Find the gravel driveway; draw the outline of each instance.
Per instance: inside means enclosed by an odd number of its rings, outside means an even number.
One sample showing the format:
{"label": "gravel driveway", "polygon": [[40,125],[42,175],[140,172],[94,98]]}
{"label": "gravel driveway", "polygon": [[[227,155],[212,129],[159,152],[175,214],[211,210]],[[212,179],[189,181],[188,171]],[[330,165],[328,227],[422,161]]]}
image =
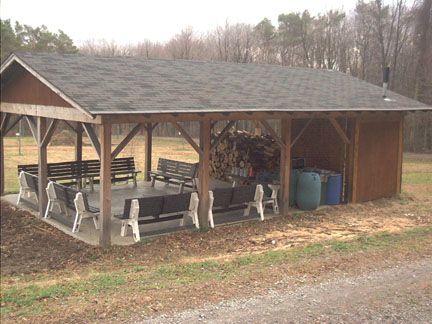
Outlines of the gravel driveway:
{"label": "gravel driveway", "polygon": [[323,282],[295,287],[287,291],[269,291],[267,295],[244,299],[235,299],[215,305],[210,305],[205,308],[183,312],[172,316],[164,315],[146,320],[142,323],[203,323],[207,322],[216,323],[304,323],[314,322],[339,323],[432,323],[432,259],[428,258],[410,263],[402,263],[383,270],[367,273],[360,276],[351,276],[340,274],[335,278]]}

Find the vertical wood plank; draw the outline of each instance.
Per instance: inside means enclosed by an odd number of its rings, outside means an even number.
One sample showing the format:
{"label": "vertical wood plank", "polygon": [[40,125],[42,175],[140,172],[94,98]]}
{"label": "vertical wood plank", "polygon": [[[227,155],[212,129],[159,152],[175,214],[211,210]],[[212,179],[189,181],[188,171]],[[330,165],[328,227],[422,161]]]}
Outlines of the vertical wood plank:
{"label": "vertical wood plank", "polygon": [[4,178],[5,180],[4,165],[4,140],[5,130],[6,130],[9,119],[10,114],[0,112],[1,117],[0,138],[0,195],[4,194],[5,185]]}
{"label": "vertical wood plank", "polygon": [[351,185],[351,203],[357,203],[358,199],[357,199],[358,165],[359,138],[360,134],[360,121],[359,117],[354,118],[353,130],[353,134],[354,138],[351,140],[352,152],[352,166],[351,171],[352,169],[351,180],[352,178]]}
{"label": "vertical wood plank", "polygon": [[289,192],[290,186],[291,160],[291,138],[292,120],[289,118],[281,119],[281,139],[284,144],[281,148],[280,167],[280,188],[281,192],[280,207],[281,215],[287,215],[289,210]]}
{"label": "vertical wood plank", "polygon": [[198,213],[200,225],[200,228],[204,229],[208,228],[208,221],[209,199],[209,184],[210,160],[211,138],[211,120],[205,120],[200,122],[200,147],[202,151],[199,158],[199,208]]}
{"label": "vertical wood plank", "polygon": [[[81,165],[82,159],[83,139],[83,129],[82,124],[78,122],[75,129],[76,133],[75,144],[75,161],[79,163],[79,165]],[[81,174],[82,169],[80,166],[78,169],[78,173],[80,177],[80,179],[78,179],[78,187],[80,188],[82,187],[82,183]]]}
{"label": "vertical wood plank", "polygon": [[404,117],[402,114],[399,126],[399,134],[398,155],[398,159],[397,178],[396,193],[401,194],[402,174],[403,152],[403,139],[404,121]]}
{"label": "vertical wood plank", "polygon": [[38,196],[39,217],[42,217],[44,215],[47,204],[48,198],[47,200],[46,188],[48,183],[47,174],[48,176],[47,153],[47,146],[42,144],[42,142],[47,130],[47,119],[44,117],[37,117],[37,131],[38,153],[38,192],[39,198]]}
{"label": "vertical wood plank", "polygon": [[145,159],[144,172],[145,172],[144,176],[144,180],[146,181],[150,181],[150,173],[152,166],[152,134],[153,130],[152,123],[147,123],[145,126],[146,130],[145,143]]}
{"label": "vertical wood plank", "polygon": [[112,200],[111,183],[111,138],[112,124],[102,124],[100,128],[101,163],[100,176],[100,209],[99,224],[100,228],[99,233],[99,243],[103,248],[110,246],[111,242],[111,204]]}
{"label": "vertical wood plank", "polygon": [[4,139],[3,132],[0,132],[0,193],[1,197],[4,193],[5,191],[5,183],[4,178],[5,180],[4,163]]}

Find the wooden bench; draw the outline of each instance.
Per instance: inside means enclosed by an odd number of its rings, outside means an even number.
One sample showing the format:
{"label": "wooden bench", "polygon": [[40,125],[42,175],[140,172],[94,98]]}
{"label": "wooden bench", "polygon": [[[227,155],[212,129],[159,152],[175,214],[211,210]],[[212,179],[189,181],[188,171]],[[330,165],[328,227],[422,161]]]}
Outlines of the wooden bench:
{"label": "wooden bench", "polygon": [[[137,182],[136,175],[142,171],[136,170],[135,166],[134,157],[126,157],[124,158],[120,158],[114,159],[111,163],[111,182],[113,183],[122,182],[126,181],[133,180],[134,186],[137,186]],[[85,178],[89,180],[91,190],[94,190],[94,184],[99,183],[100,179],[100,171],[101,165],[100,160],[87,160],[83,162],[82,172]]]}
{"label": "wooden bench", "polygon": [[[94,189],[93,183],[99,182],[101,164],[99,160],[84,160],[80,162],[74,161],[53,163],[49,163],[47,173],[50,180],[55,181],[67,186],[76,185],[82,179],[89,182],[92,190]],[[137,184],[136,175],[140,172],[135,169],[134,157],[127,157],[125,158],[118,158],[112,161],[111,170],[113,183],[124,181],[133,180],[135,187]],[[18,172],[24,171],[36,175],[38,174],[38,164],[32,164],[30,165],[18,165]]]}
{"label": "wooden bench", "polygon": [[213,214],[225,212],[232,210],[244,209],[244,216],[249,216],[251,207],[256,208],[262,222],[264,220],[263,203],[263,199],[264,193],[262,185],[253,185],[225,188],[219,188],[209,191],[210,204],[209,209],[209,224],[211,228],[214,228],[214,221]]}
{"label": "wooden bench", "polygon": [[20,200],[26,196],[30,198],[32,193],[34,193],[37,201],[38,199],[38,177],[30,173],[23,171],[21,171],[18,177],[20,188],[17,201],[17,205],[22,201]]}
{"label": "wooden bench", "polygon": [[[70,162],[65,162],[49,163],[47,166],[47,174],[49,179],[57,182],[61,182],[62,184],[67,186],[76,185],[80,178],[81,178],[80,167],[79,163],[75,161]],[[30,165],[18,165],[18,172],[23,171],[36,175],[38,174],[38,164],[32,164]]]}
{"label": "wooden bench", "polygon": [[152,179],[151,186],[153,187],[155,185],[155,181],[161,181],[167,184],[175,184],[180,186],[179,193],[182,193],[185,186],[191,188],[196,189],[195,179],[198,163],[190,163],[172,160],[167,159],[159,158],[158,162],[157,171],[150,171],[150,176]]}
{"label": "wooden bench", "polygon": [[48,198],[48,205],[44,217],[49,218],[49,213],[53,211],[54,206],[58,206],[61,212],[64,212],[68,217],[68,209],[75,211],[75,218],[72,232],[78,232],[82,219],[87,218],[93,218],[96,230],[98,227],[98,217],[99,209],[96,208],[89,205],[87,195],[72,188],[67,187],[57,183],[50,181],[46,189]]}
{"label": "wooden bench", "polygon": [[128,226],[132,227],[133,237],[136,242],[140,241],[139,225],[162,222],[181,219],[180,225],[183,226],[186,217],[190,217],[197,228],[199,228],[198,216],[197,212],[199,202],[197,192],[191,193],[182,193],[174,195],[158,196],[130,199],[126,199],[125,202],[123,215],[115,216],[122,220],[121,232],[121,236],[126,236]]}

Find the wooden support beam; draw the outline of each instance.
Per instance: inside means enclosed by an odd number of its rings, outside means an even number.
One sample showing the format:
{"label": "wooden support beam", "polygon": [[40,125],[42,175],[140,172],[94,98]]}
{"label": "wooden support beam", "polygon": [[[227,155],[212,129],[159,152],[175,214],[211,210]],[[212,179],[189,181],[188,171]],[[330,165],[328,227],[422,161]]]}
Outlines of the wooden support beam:
{"label": "wooden support beam", "polygon": [[348,137],[345,132],[335,118],[332,117],[328,118],[328,119],[333,126],[340,137],[344,142],[345,144],[349,144],[350,142],[349,138]]}
{"label": "wooden support beam", "polygon": [[74,108],[57,106],[37,105],[17,103],[13,103],[1,102],[1,111],[16,114],[26,115],[38,117],[54,118],[56,119],[81,122],[90,123],[100,124],[102,119],[101,116],[96,116],[92,117]]}
{"label": "wooden support beam", "polygon": [[202,150],[196,143],[192,138],[186,131],[183,127],[176,122],[171,122],[172,124],[180,133],[186,140],[194,149],[200,156],[202,154]]}
{"label": "wooden support beam", "polygon": [[358,171],[358,157],[359,147],[360,125],[360,121],[358,117],[354,119],[353,126],[353,138],[351,139],[350,150],[350,154],[352,154],[351,179],[351,186],[350,190],[351,194],[351,203],[358,203],[357,194]]}
{"label": "wooden support beam", "polygon": [[18,115],[15,119],[15,120],[10,123],[9,124],[5,131],[4,130],[4,135],[5,135],[10,132],[10,129],[11,131],[14,126],[15,128],[15,126],[23,117],[22,115]]}
{"label": "wooden support beam", "polygon": [[101,158],[101,146],[99,140],[93,127],[92,124],[84,123],[82,123],[82,125],[86,133],[89,138],[91,143],[95,150],[99,158],[100,160]]}
{"label": "wooden support beam", "polygon": [[114,150],[111,155],[112,160],[114,160],[118,155],[126,146],[136,135],[144,126],[144,124],[137,124],[129,133],[118,145]]}
{"label": "wooden support beam", "polygon": [[6,131],[11,115],[10,113],[2,113],[2,117],[1,122],[0,131],[4,136],[6,133]]}
{"label": "wooden support beam", "polygon": [[229,121],[229,122],[223,129],[220,133],[218,137],[212,142],[210,151],[211,150],[212,150],[229,134],[229,130],[234,126],[235,122],[236,121]]}
{"label": "wooden support beam", "polygon": [[48,183],[48,176],[47,153],[47,146],[42,145],[43,139],[45,137],[47,130],[47,119],[44,117],[37,117],[37,130],[38,152],[38,189],[39,195],[38,199],[39,213],[39,217],[43,217],[48,201],[46,192],[46,188]]}
{"label": "wooden support beam", "polygon": [[81,127],[80,128],[82,132],[82,127],[81,123],[77,122],[76,124],[78,125],[75,127],[71,124],[71,122],[64,120],[64,122],[70,129],[76,133],[77,133],[77,127]]}
{"label": "wooden support beam", "polygon": [[287,145],[281,146],[280,174],[280,188],[281,192],[280,207],[280,211],[282,216],[287,216],[289,209],[290,180],[291,168],[291,144],[292,122],[292,118],[286,118],[281,120],[281,135],[282,137],[281,141]]}
{"label": "wooden support beam", "polygon": [[294,146],[301,137],[313,120],[313,118],[310,118],[308,121],[301,130],[296,137],[291,143],[291,149]]}
{"label": "wooden support beam", "polygon": [[4,137],[2,132],[0,132],[0,195],[3,195],[5,191],[5,183],[4,178],[5,180],[5,174],[4,169],[5,171],[4,162]]}
{"label": "wooden support beam", "polygon": [[104,248],[105,248],[111,245],[111,205],[112,201],[111,180],[111,124],[104,124],[100,126],[101,152],[100,161],[101,159],[100,180],[100,197],[99,236],[99,244]]}
{"label": "wooden support beam", "polygon": [[146,181],[150,181],[150,173],[152,166],[152,133],[155,126],[155,124],[153,127],[151,123],[147,123],[146,126],[145,147],[145,153],[144,180]]}
{"label": "wooden support beam", "polygon": [[[74,128],[76,136],[75,139],[75,161],[80,163],[82,162],[83,144],[83,128],[81,124],[82,123],[77,123],[76,128]],[[78,181],[78,187],[80,190],[82,185],[81,182],[82,181]],[[81,168],[78,168],[78,174],[81,178]]]}
{"label": "wooden support beam", "polygon": [[40,145],[47,146],[49,143],[54,133],[59,120],[55,119],[52,119],[44,136],[41,143],[38,144]]}
{"label": "wooden support beam", "polygon": [[286,145],[276,132],[270,125],[266,120],[260,120],[261,125],[269,132],[272,137],[276,142],[282,148]]}
{"label": "wooden support beam", "polygon": [[402,176],[402,172],[403,152],[403,138],[404,122],[404,118],[402,115],[400,120],[399,127],[398,149],[397,164],[397,176],[396,191],[399,195],[401,192]]}
{"label": "wooden support beam", "polygon": [[5,162],[4,153],[4,131],[6,128],[8,123],[9,115],[10,114],[2,113],[1,127],[0,130],[0,195],[3,195],[5,191],[5,183],[4,178],[5,180],[5,174],[4,169],[5,171],[4,160]]}
{"label": "wooden support beam", "polygon": [[[151,128],[152,128],[152,132],[154,130],[159,123],[157,122],[153,124]],[[151,126],[151,123],[150,124]]]}
{"label": "wooden support beam", "polygon": [[200,145],[202,152],[199,157],[199,172],[198,170],[199,182],[198,188],[199,196],[199,208],[198,212],[200,228],[204,229],[208,228],[209,195],[210,161],[211,135],[211,124],[210,120],[200,121]]}
{"label": "wooden support beam", "polygon": [[28,125],[33,137],[38,144],[38,142],[37,128],[36,121],[33,116],[25,116],[25,118],[27,121]]}

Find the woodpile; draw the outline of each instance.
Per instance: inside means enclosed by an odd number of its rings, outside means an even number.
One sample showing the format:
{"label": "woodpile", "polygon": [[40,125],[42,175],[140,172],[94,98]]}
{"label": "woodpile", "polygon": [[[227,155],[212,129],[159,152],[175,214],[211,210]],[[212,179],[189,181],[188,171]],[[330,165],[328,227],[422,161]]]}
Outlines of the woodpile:
{"label": "woodpile", "polygon": [[[210,170],[211,176],[217,179],[226,180],[226,175],[231,173],[234,167],[241,168],[252,169],[254,174],[261,171],[273,172],[279,168],[280,156],[280,149],[277,143],[268,135],[255,135],[245,131],[229,131],[224,137],[216,146],[212,151],[210,157]],[[219,134],[215,134],[212,139],[215,140]]]}

